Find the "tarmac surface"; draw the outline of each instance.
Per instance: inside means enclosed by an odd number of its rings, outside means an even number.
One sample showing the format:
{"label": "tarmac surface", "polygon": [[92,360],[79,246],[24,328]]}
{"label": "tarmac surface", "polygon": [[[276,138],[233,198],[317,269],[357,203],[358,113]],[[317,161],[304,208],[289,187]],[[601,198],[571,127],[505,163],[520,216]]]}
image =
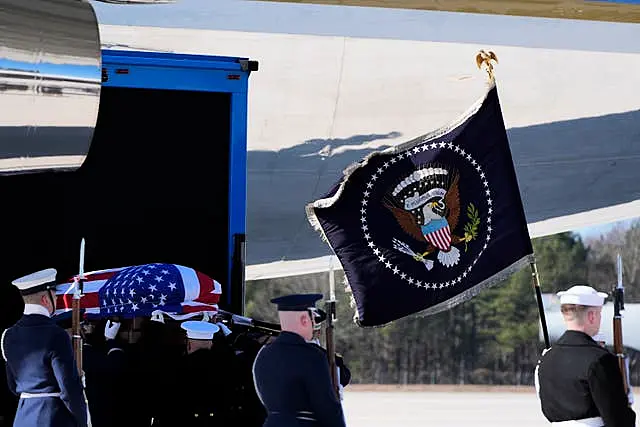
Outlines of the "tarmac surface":
{"label": "tarmac surface", "polygon": [[[536,394],[532,388],[532,392],[478,392],[390,391],[358,391],[346,392],[343,403],[348,427],[392,427],[396,426],[411,427],[472,427],[541,427],[550,425],[542,415]],[[638,411],[636,403],[633,410]]]}

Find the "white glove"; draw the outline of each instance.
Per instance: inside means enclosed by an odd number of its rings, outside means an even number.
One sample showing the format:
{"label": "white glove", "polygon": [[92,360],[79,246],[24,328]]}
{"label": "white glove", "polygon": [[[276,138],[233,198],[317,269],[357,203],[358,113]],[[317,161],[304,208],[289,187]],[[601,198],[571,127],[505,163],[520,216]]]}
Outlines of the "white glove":
{"label": "white glove", "polygon": [[630,373],[629,366],[630,360],[627,356],[624,360],[625,360],[626,377],[627,381],[628,389],[628,394],[627,394],[630,406],[633,405],[634,401],[633,390],[630,384],[629,383]]}
{"label": "white glove", "polygon": [[107,340],[111,339],[115,339],[118,333],[121,324],[118,322],[111,322],[111,320],[107,320],[105,327],[104,335]]}
{"label": "white glove", "polygon": [[161,323],[165,324],[164,319],[164,318],[161,312],[159,311],[154,311],[151,316],[150,320],[153,321]]}
{"label": "white glove", "polygon": [[218,325],[222,331],[225,337],[231,334],[232,332],[225,324],[221,322],[217,322],[216,325]]}

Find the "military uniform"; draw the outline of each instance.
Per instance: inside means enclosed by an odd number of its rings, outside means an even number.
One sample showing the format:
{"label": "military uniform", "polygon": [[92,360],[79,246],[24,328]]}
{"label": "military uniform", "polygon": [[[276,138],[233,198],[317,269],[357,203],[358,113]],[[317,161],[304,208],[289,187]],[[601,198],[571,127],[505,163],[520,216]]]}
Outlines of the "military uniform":
{"label": "military uniform", "polygon": [[262,426],[266,417],[266,411],[257,394],[253,379],[252,368],[256,357],[265,342],[270,336],[257,331],[247,331],[238,334],[234,342],[236,374],[235,377],[235,402],[233,406],[233,413],[232,417],[233,425],[248,427],[258,427]]}
{"label": "military uniform", "polygon": [[[337,375],[339,381],[340,391],[342,395],[343,388],[347,386],[350,382],[351,377],[351,373],[345,363],[342,355],[336,353],[335,356]],[[325,348],[321,346],[318,341],[310,341],[309,343],[316,347],[327,357],[327,352]]]}
{"label": "military uniform", "polygon": [[[337,370],[341,396],[344,388],[350,383],[351,375],[350,371],[344,362],[343,356],[337,353],[335,355],[336,368]],[[327,317],[327,313],[320,309],[318,309],[314,319],[317,324],[319,324],[325,321]],[[316,337],[308,342],[314,345],[319,349],[326,355],[327,353],[326,349],[321,346],[319,338]]]}
{"label": "military uniform", "polygon": [[[628,427],[635,426],[635,413],[629,406],[628,399],[624,392],[623,381],[618,365],[617,357],[584,332],[576,330],[567,330],[550,349],[545,350],[536,368],[536,387],[544,416],[553,424],[598,427]],[[559,293],[562,304],[575,304],[589,306],[602,305],[606,294],[587,291],[586,287],[572,288],[568,291]]]}
{"label": "military uniform", "polygon": [[[145,371],[154,362],[146,359],[142,353],[138,342],[133,343],[122,340],[117,336],[121,323],[108,320],[104,329],[105,338],[106,370],[108,377],[105,382],[105,386],[110,390],[109,402],[110,408],[109,420],[112,426],[119,427],[151,426],[151,416],[148,401],[154,399],[157,403],[159,398],[148,390],[158,390],[157,385],[150,382],[145,375]],[[136,411],[128,410],[132,402],[136,402]]]}
{"label": "military uniform", "polygon": [[[231,406],[233,397],[231,383],[233,379],[233,367],[229,365],[232,361],[224,353],[224,349],[213,347],[211,348],[199,348],[189,352],[182,359],[173,380],[180,383],[180,387],[175,387],[176,393],[172,400],[174,404],[170,414],[165,415],[165,421],[160,425],[166,425],[186,427],[222,427],[234,425],[230,421]],[[213,345],[214,335],[221,328],[213,323],[199,321],[188,321],[181,324],[182,329],[186,331],[187,339],[191,340],[204,341],[209,345]]]}
{"label": "military uniform", "polygon": [[[0,313],[0,333],[17,322],[23,315],[24,304],[19,291],[15,286],[4,286],[0,285],[0,299],[3,309]],[[0,357],[0,427],[7,427],[12,426],[19,399],[7,388],[6,367],[4,359]]]}
{"label": "military uniform", "polygon": [[[46,427],[87,426],[87,409],[82,386],[75,362],[70,338],[66,331],[57,325],[50,317],[49,311],[43,306],[32,304],[25,304],[24,315],[16,324],[3,332],[1,341],[2,355],[6,362],[7,380],[9,389],[20,398],[14,422],[15,427]],[[56,270],[48,269],[24,277],[12,283],[20,289],[22,296],[48,290],[53,306],[55,287]]]}
{"label": "military uniform", "polygon": [[[345,426],[342,408],[333,388],[325,353],[296,333],[283,330],[275,340],[261,349],[254,362],[253,373],[257,394],[268,412],[264,427],[300,427],[307,426],[330,427],[340,427]],[[274,299],[272,302],[278,304],[278,311],[305,311],[323,296],[319,294],[293,295]]]}
{"label": "military uniform", "polygon": [[85,376],[86,387],[85,391],[91,416],[91,421],[92,427],[108,427],[114,425],[109,422],[109,417],[113,408],[109,405],[111,393],[105,382],[109,379],[106,370],[106,358],[102,348],[86,341],[83,345],[83,368]]}
{"label": "military uniform", "polygon": [[[176,403],[170,390],[177,390],[184,391],[183,386],[179,381],[174,385],[170,383],[172,375],[168,375],[167,367],[172,367],[171,372],[178,366],[182,349],[176,354],[175,349],[169,345],[167,340],[168,330],[161,313],[152,313],[151,319],[144,319],[140,325],[141,337],[136,343],[137,362],[135,368],[136,381],[138,389],[136,398],[140,397],[140,409],[145,413],[145,420],[138,425],[151,425],[155,427],[168,425],[172,426],[181,424],[167,424],[165,414],[169,412]],[[163,391],[149,394],[146,390],[161,390]]]}

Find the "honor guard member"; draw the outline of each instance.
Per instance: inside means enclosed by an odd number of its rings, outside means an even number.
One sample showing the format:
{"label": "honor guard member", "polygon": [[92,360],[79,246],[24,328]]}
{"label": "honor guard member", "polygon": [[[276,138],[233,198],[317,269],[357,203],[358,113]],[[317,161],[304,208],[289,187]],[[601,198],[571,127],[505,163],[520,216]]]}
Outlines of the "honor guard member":
{"label": "honor guard member", "polygon": [[10,390],[20,398],[14,422],[14,427],[46,427],[87,426],[87,409],[81,382],[77,369],[70,338],[66,331],[57,325],[51,317],[56,308],[55,295],[56,269],[46,269],[21,278],[12,282],[20,291],[25,302],[24,313],[17,323],[3,332],[1,340],[2,353],[7,365],[7,380]]}
{"label": "honor guard member", "polygon": [[345,423],[342,408],[332,384],[327,358],[323,352],[314,345],[307,342],[312,339],[316,324],[315,320],[316,314],[315,302],[322,298],[322,294],[297,294],[271,299],[272,303],[277,304],[282,332],[272,343],[265,346],[259,351],[253,366],[253,376],[257,393],[267,411],[267,418],[262,427],[301,427],[306,426],[329,427],[345,427]]}
{"label": "honor guard member", "polygon": [[111,421],[110,417],[114,409],[112,404],[113,394],[108,382],[111,377],[109,370],[101,334],[96,331],[96,322],[83,322],[81,325],[81,331],[83,339],[83,349],[82,353],[83,361],[83,369],[85,377],[85,393],[87,397],[87,402],[91,416],[91,427],[109,427],[115,425]]}
{"label": "honor guard member", "polygon": [[[351,373],[344,361],[344,358],[339,353],[335,353],[335,358],[337,374],[339,381],[339,387],[340,401],[344,400],[344,388],[350,383]],[[326,355],[327,353],[326,349],[321,345],[319,335],[320,337],[320,329],[314,331],[313,338],[307,342],[315,346],[319,349]],[[317,325],[326,320],[327,314],[319,308],[314,319]]]}
{"label": "honor guard member", "polygon": [[536,369],[536,386],[543,414],[552,424],[563,425],[597,427],[635,427],[635,412],[630,408],[628,397],[624,394],[623,379],[619,369],[617,357],[593,339],[600,329],[602,306],[607,295],[588,286],[579,285],[556,294],[560,297],[561,310],[567,329],[551,348],[544,351]]}
{"label": "honor guard member", "polygon": [[173,421],[166,424],[171,426],[198,427],[207,427],[232,425],[228,419],[231,405],[231,387],[225,379],[229,367],[223,365],[212,349],[214,334],[219,331],[219,326],[205,321],[186,321],[181,324],[181,328],[186,331],[187,343],[186,354],[180,363],[181,367],[175,380],[183,385],[175,388],[178,394],[170,404],[177,403],[172,415]]}
{"label": "honor guard member", "polygon": [[[7,328],[15,324],[23,314],[24,304],[20,291],[14,286],[4,286],[4,284],[0,284],[0,301],[2,301],[2,310],[0,310],[0,335]],[[18,397],[12,393],[6,385],[7,381],[6,372],[7,374],[6,364],[4,359],[0,358],[2,365],[0,368],[0,427],[5,427],[12,426],[19,401]]]}

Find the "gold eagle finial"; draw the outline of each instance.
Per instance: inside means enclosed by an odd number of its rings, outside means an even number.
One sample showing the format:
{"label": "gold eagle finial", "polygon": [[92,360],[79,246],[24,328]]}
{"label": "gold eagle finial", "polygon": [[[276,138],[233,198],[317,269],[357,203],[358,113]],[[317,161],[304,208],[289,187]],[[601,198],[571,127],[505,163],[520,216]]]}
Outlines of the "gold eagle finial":
{"label": "gold eagle finial", "polygon": [[495,79],[494,76],[492,60],[498,63],[498,59],[495,53],[492,51],[487,52],[481,49],[476,56],[476,63],[479,69],[481,69],[483,64],[485,65],[490,80],[492,81]]}

